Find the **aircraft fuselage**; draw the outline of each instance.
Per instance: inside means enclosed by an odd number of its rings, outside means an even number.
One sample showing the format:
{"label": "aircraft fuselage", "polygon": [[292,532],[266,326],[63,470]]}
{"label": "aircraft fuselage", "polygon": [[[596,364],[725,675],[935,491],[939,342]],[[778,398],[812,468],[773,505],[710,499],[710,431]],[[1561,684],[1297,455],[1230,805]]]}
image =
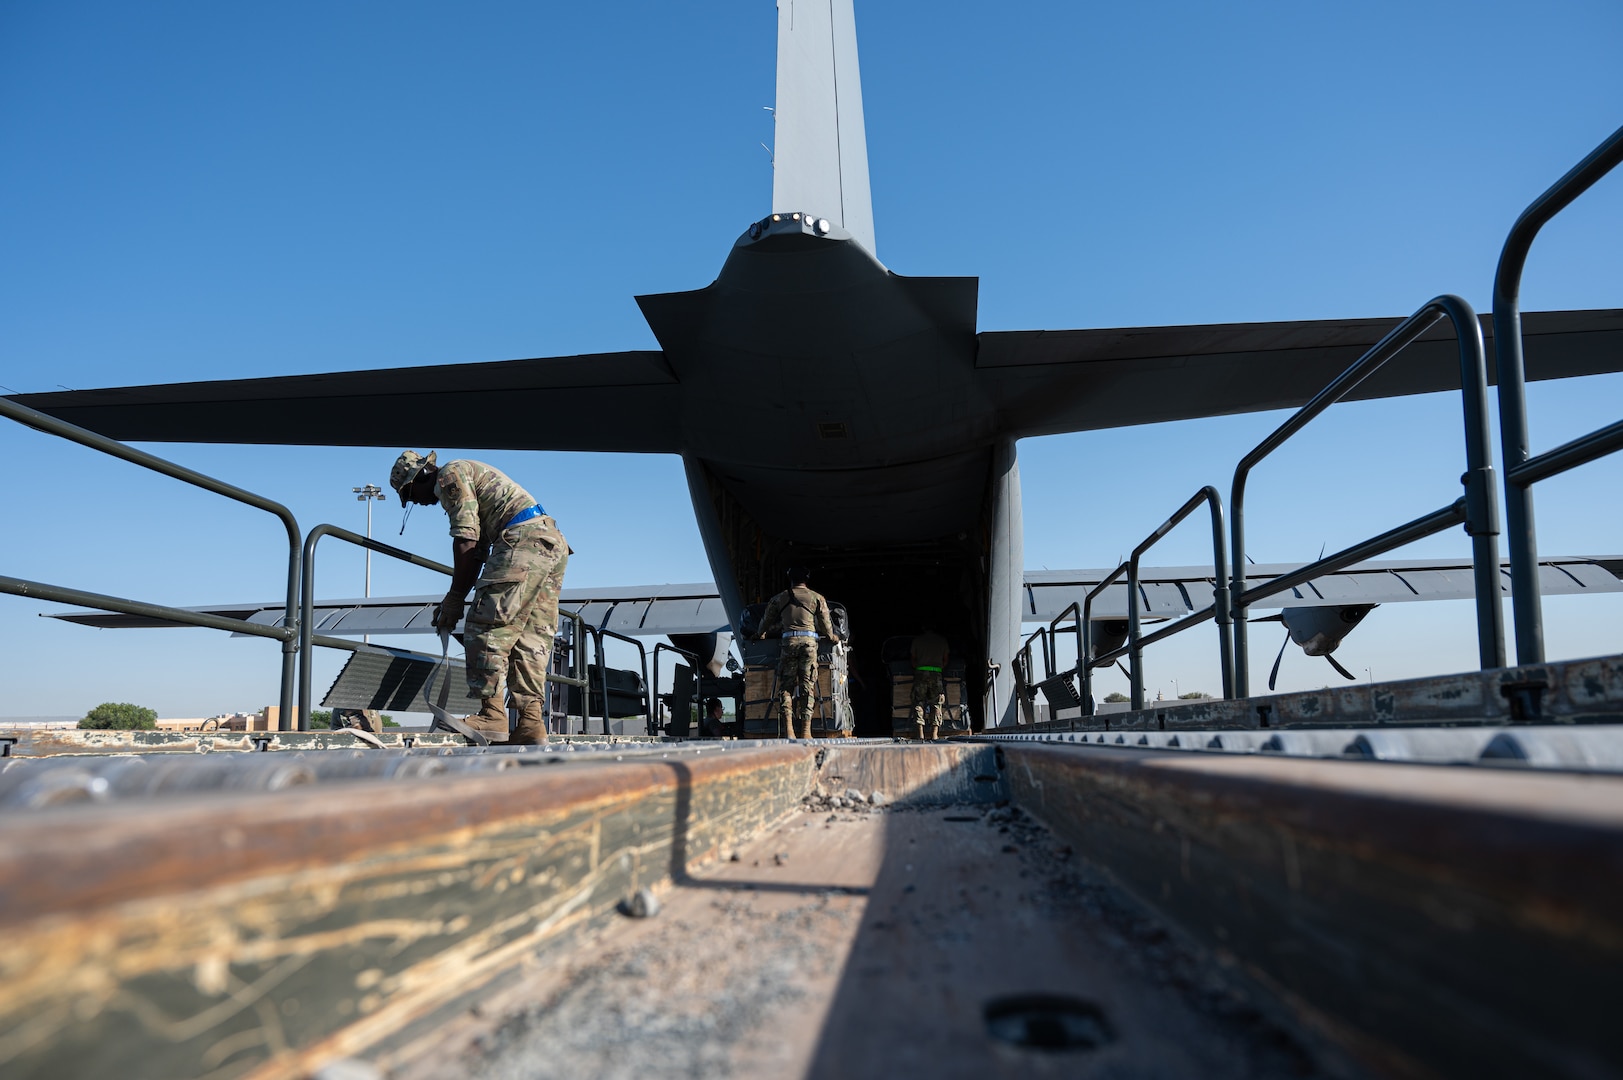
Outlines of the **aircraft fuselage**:
{"label": "aircraft fuselage", "polygon": [[731,615],[776,593],[788,565],[814,566],[821,591],[850,608],[857,645],[872,647],[867,681],[887,681],[875,664],[881,639],[915,633],[928,621],[953,635],[976,673],[984,669],[989,636],[1009,637],[993,587],[993,564],[1018,559],[1018,524],[998,523],[998,482],[1013,473],[1012,448],[1000,437],[995,409],[975,383],[975,278],[907,278],[891,273],[839,228],[805,215],[776,214],[752,227],[736,242],[715,282],[703,290],[638,298],[682,390],[682,437],[690,485],[710,561]]}

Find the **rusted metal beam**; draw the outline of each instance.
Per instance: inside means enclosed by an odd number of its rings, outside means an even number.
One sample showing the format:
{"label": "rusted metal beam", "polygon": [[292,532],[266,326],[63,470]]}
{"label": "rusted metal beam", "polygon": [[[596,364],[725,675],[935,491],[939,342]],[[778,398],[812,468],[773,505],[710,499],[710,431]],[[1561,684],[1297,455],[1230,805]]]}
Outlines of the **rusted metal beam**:
{"label": "rusted metal beam", "polygon": [[1307,1017],[1385,1072],[1428,1075],[1615,1075],[1623,1065],[1623,1031],[1615,1023],[1615,1004],[1623,993],[1623,913],[1615,901],[1623,887],[1623,777],[1521,774],[1362,762],[1311,761],[1003,743],[1014,798],[1146,900],[1304,1009]]}
{"label": "rusted metal beam", "polygon": [[811,783],[818,757],[813,747],[672,752],[669,757],[557,769],[521,769],[397,785],[361,782],[323,787],[320,800],[284,792],[156,800],[135,816],[118,807],[66,808],[0,820],[0,1073],[16,1080],[74,1075],[302,1077],[320,1061],[376,1045],[468,997],[515,963],[554,948],[635,889],[680,874],[794,808]]}

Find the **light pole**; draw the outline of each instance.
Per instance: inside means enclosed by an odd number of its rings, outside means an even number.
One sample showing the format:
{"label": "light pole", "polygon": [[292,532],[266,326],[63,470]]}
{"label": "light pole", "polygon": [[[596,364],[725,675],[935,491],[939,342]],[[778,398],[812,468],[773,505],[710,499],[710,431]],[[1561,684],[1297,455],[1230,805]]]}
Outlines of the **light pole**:
{"label": "light pole", "polygon": [[[358,501],[363,501],[366,505],[367,515],[365,537],[370,541],[372,522],[372,500],[382,500],[384,496],[381,488],[374,484],[369,484],[352,489]],[[365,568],[364,597],[370,598],[370,561],[371,551],[369,547],[365,551]],[[363,643],[369,642],[369,635],[363,635]]]}

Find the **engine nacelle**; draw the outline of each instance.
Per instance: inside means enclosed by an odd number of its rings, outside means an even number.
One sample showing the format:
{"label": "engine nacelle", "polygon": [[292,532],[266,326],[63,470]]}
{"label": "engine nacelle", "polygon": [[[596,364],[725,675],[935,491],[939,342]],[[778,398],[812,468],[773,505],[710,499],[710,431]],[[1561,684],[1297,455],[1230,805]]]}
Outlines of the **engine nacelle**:
{"label": "engine nacelle", "polygon": [[732,633],[724,630],[708,633],[686,634],[669,634],[670,640],[676,647],[696,656],[705,673],[713,677],[721,676],[728,659],[733,639]]}
{"label": "engine nacelle", "polygon": [[1293,641],[1309,656],[1326,656],[1335,651],[1349,632],[1361,622],[1377,604],[1334,607],[1300,607],[1283,609],[1280,616]]}

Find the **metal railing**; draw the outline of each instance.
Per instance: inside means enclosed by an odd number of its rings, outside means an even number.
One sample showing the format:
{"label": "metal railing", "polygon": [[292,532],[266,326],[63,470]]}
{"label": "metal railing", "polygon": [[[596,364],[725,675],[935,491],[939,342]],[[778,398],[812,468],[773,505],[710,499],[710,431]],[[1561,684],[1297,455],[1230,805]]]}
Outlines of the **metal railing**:
{"label": "metal railing", "polygon": [[[559,608],[560,620],[571,619],[570,649],[574,675],[564,675],[550,670],[551,659],[546,677],[548,682],[579,688],[583,695],[583,714],[589,704],[589,684],[585,648],[586,625],[580,611]],[[567,707],[564,710],[564,726],[567,734]],[[557,655],[555,643],[553,656]],[[550,715],[547,723],[550,731]],[[583,731],[585,726],[585,719],[583,715]],[[567,693],[564,700],[567,706]]]}
{"label": "metal railing", "polygon": [[[1072,624],[1071,631],[1075,636],[1076,666],[1066,675],[1080,675],[1085,684],[1084,658],[1087,654],[1087,624],[1084,619],[1080,602],[1072,602],[1049,622],[1046,643],[1046,661],[1049,672],[1057,669],[1058,636],[1064,632],[1060,624],[1069,620]],[[1083,704],[1083,708],[1086,713],[1085,698],[1078,697]]]}
{"label": "metal railing", "polygon": [[[1214,619],[1217,623],[1223,697],[1234,696],[1234,664],[1222,500],[1216,489],[1207,484],[1138,545],[1127,560],[1121,563],[1084,595],[1083,601],[1070,604],[1047,625],[1038,629],[1024,643],[1018,657],[1028,687],[1034,689],[1055,678],[1080,677],[1079,700],[1083,716],[1095,715],[1091,670],[1128,655],[1132,709],[1144,708],[1142,648]],[[1204,503],[1210,509],[1214,570],[1212,603],[1145,636],[1141,629],[1139,564],[1144,554]],[[1092,655],[1092,609],[1094,600],[1126,573],[1128,580],[1128,643],[1097,657]],[[1074,616],[1077,639],[1077,666],[1067,672],[1057,672],[1057,641],[1060,623]],[[1046,677],[1042,680],[1032,679],[1031,647],[1041,639]]]}
{"label": "metal railing", "polygon": [[[1223,509],[1220,496],[1214,487],[1207,485],[1189,499],[1180,509],[1134,549],[1128,561],[1129,613],[1129,640],[1125,648],[1129,657],[1132,709],[1144,708],[1141,653],[1144,646],[1170,637],[1214,617],[1217,624],[1224,699],[1234,695],[1234,663],[1226,580],[1228,576],[1223,547]],[[1139,564],[1141,556],[1204,502],[1209,507],[1213,540],[1214,574],[1214,602],[1206,608],[1164,626],[1148,636],[1140,636],[1140,609]],[[1098,662],[1110,662],[1122,650],[1115,650]]]}
{"label": "metal railing", "polygon": [[1521,279],[1530,247],[1543,225],[1623,161],[1623,127],[1619,129],[1525,209],[1514,224],[1503,246],[1494,281],[1493,316],[1505,492],[1505,505],[1517,663],[1542,663],[1544,652],[1539,571],[1531,486],[1536,482],[1623,449],[1623,421],[1601,429],[1534,458],[1530,457],[1525,394],[1525,370],[1519,301]]}
{"label": "metal railing", "polygon": [[[311,529],[304,542],[300,570],[301,585],[299,598],[298,637],[299,672],[298,688],[299,708],[299,730],[307,730],[312,705],[313,645],[358,651],[362,646],[358,643],[314,633],[314,587],[316,546],[323,537],[329,536],[410,564],[433,570],[449,577],[454,576],[453,568],[416,554],[364,536],[338,526],[323,523]],[[586,688],[587,683],[581,649],[575,649],[573,658],[576,676],[560,675],[549,670],[546,674],[547,681]],[[582,620],[578,612],[560,609],[559,617],[573,619],[577,627],[572,641],[580,641]]]}
{"label": "metal railing", "polygon": [[[1480,324],[1469,304],[1455,295],[1442,295],[1428,302],[1383,338],[1241,460],[1235,471],[1230,502],[1232,542],[1231,556],[1235,692],[1238,697],[1249,697],[1247,610],[1252,604],[1310,580],[1461,523],[1474,542],[1472,555],[1481,668],[1486,669],[1505,665],[1496,537],[1499,529],[1488,428],[1486,365]],[[1339,400],[1446,316],[1453,325],[1458,339],[1467,464],[1462,480],[1467,493],[1451,505],[1249,590],[1245,586],[1244,495],[1249,471],[1320,413]]]}
{"label": "metal railing", "polygon": [[283,626],[275,627],[167,606],[147,603],[9,577],[0,577],[0,592],[172,621],[185,624],[280,640],[283,652],[279,698],[279,718],[284,724],[292,711],[296,658],[298,579],[300,568],[300,531],[292,512],[282,504],[6,399],[0,397],[0,415],[31,428],[66,439],[275,515],[283,522],[289,541],[286,599]]}
{"label": "metal railing", "polygon": [[[653,690],[648,684],[648,665],[647,650],[640,640],[617,632],[598,627],[585,626],[586,633],[590,635],[594,643],[597,663],[604,736],[611,736],[609,699],[607,675],[608,670],[603,642],[603,638],[611,638],[634,646],[639,652],[639,672],[644,682],[641,699],[645,713],[652,711]],[[587,734],[591,709],[591,693],[589,688],[583,686],[582,699],[582,735]]]}
{"label": "metal railing", "polygon": [[[298,648],[299,652],[299,730],[307,730],[312,701],[314,626],[314,578],[316,545],[322,537],[331,536],[360,547],[450,576],[454,573],[452,568],[399,548],[388,545],[334,525],[322,523],[311,529],[304,541],[301,563],[301,581]],[[324,639],[322,644],[328,644],[334,639]]]}
{"label": "metal railing", "polygon": [[[649,687],[649,708],[647,734],[651,736],[660,735],[658,719],[658,688],[660,684],[660,652],[670,652],[678,654],[692,665],[696,690],[700,661],[697,654],[665,642],[656,642],[653,652],[653,680]],[[676,704],[673,691],[673,721]],[[700,721],[701,726],[704,718],[701,714]]]}

